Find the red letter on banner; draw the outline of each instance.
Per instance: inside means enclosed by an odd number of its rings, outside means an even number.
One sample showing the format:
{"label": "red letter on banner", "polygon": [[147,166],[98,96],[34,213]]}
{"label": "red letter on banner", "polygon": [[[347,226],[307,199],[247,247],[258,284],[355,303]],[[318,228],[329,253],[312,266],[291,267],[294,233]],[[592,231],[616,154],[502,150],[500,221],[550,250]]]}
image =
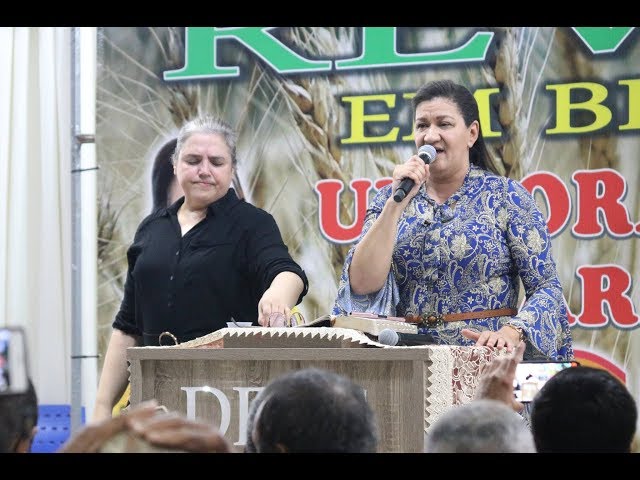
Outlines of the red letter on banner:
{"label": "red letter on banner", "polygon": [[600,169],[596,170],[577,170],[571,177],[577,188],[577,207],[576,222],[571,230],[575,235],[582,238],[596,237],[601,235],[604,230],[599,213],[601,213],[608,232],[614,237],[623,238],[632,235],[634,231],[634,226],[631,222],[627,209],[621,202],[626,193],[626,183],[621,174],[611,169]]}
{"label": "red letter on banner", "polygon": [[578,316],[578,325],[586,328],[603,327],[608,323],[603,307],[606,302],[613,322],[617,328],[626,329],[637,326],[639,318],[635,312],[633,303],[627,294],[631,287],[631,275],[620,266],[612,265],[596,265],[581,266],[576,270],[576,274],[582,281],[582,311]]}
{"label": "red letter on banner", "polygon": [[368,201],[368,193],[373,183],[368,179],[352,180],[350,184],[350,189],[355,192],[355,219],[350,226],[344,226],[340,221],[339,197],[344,187],[342,181],[331,179],[317,181],[315,188],[319,196],[319,212],[320,228],[324,236],[330,240],[337,243],[347,243],[355,241],[361,233],[365,218]]}

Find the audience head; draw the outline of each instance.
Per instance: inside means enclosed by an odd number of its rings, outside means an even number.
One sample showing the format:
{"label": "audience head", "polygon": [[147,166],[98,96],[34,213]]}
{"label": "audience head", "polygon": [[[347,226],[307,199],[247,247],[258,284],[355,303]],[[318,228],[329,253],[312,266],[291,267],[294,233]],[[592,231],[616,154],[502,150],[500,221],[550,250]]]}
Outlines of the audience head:
{"label": "audience head", "polygon": [[23,393],[13,393],[0,395],[0,453],[25,453],[29,452],[32,441],[36,433],[38,417],[38,401],[35,389],[30,380],[27,391]]}
{"label": "audience head", "polygon": [[373,411],[367,401],[363,388],[347,378],[332,372],[314,368],[308,368],[287,373],[271,381],[256,397],[252,403],[249,416],[246,452],[267,453],[299,453],[308,452],[357,453],[376,453],[378,440],[376,419]]}
{"label": "audience head", "polygon": [[637,408],[634,399],[624,384],[607,371],[602,369],[581,366],[562,370],[554,375],[539,391],[532,403],[531,422],[537,452],[630,452],[637,421]]}
{"label": "audience head", "polygon": [[535,447],[531,432],[523,418],[502,402],[482,399],[472,401],[463,405],[451,408],[438,418],[427,434],[425,442],[425,452],[430,453],[535,453]]}

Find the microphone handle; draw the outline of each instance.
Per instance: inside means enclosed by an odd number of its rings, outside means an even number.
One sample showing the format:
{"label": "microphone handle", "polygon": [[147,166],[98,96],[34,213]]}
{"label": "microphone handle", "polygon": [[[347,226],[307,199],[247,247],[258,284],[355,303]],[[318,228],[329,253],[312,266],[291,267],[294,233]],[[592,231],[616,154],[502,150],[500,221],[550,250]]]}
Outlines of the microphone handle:
{"label": "microphone handle", "polygon": [[412,189],[415,183],[411,178],[404,178],[401,182],[395,193],[393,199],[398,203],[400,203]]}

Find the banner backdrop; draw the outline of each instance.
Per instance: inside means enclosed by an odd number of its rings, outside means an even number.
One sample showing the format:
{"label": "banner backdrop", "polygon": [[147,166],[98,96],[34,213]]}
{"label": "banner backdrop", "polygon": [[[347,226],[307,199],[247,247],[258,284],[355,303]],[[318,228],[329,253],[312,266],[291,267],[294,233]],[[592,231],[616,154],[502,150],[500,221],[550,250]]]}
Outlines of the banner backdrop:
{"label": "banner backdrop", "polygon": [[564,293],[569,310],[577,358],[584,364],[606,368],[624,381],[638,399],[638,320],[640,256],[640,198],[637,187],[640,167],[640,41],[637,27],[442,28],[356,27],[134,28],[116,27],[100,29],[98,62],[97,147],[99,175],[99,352],[104,354],[111,324],[121,299],[126,269],[126,252],[139,222],[157,205],[175,199],[170,162],[163,146],[175,136],[182,122],[202,112],[223,116],[239,133],[236,189],[241,197],[273,214],[293,257],[303,266],[310,280],[310,289],[299,309],[308,320],[330,312],[346,252],[360,232],[368,199],[389,180],[394,166],[413,155],[411,97],[418,87],[431,79],[450,78],[471,88],[479,104],[483,132],[499,172],[524,183],[546,215]]}

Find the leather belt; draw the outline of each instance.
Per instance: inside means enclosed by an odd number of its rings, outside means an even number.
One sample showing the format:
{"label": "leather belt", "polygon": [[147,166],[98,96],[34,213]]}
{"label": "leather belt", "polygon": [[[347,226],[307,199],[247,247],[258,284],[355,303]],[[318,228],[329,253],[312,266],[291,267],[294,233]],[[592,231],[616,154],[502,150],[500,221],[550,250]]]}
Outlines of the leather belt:
{"label": "leather belt", "polygon": [[418,315],[409,315],[405,316],[406,322],[413,323],[422,324],[422,326],[431,327],[439,326],[446,322],[458,321],[493,317],[506,316],[512,316],[518,313],[517,309],[509,308],[500,308],[502,309],[485,310],[469,312],[445,314],[433,313],[429,313]]}

